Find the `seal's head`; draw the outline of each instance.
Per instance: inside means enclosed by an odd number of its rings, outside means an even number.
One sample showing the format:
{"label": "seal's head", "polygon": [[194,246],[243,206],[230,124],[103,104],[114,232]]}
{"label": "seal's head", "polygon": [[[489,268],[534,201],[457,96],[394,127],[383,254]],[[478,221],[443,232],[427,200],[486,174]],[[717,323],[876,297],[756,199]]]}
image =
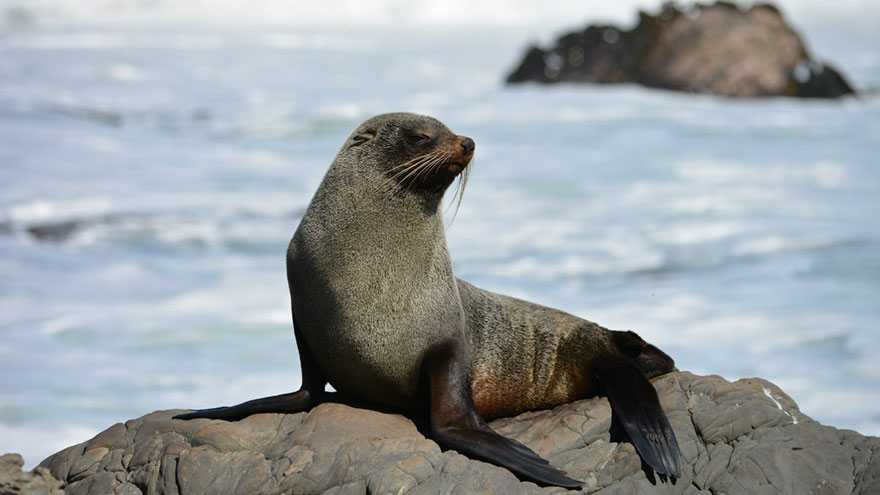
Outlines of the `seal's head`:
{"label": "seal's head", "polygon": [[414,193],[427,196],[441,195],[460,173],[465,183],[467,168],[473,157],[475,144],[471,138],[457,135],[442,123],[431,117],[408,113],[390,113],[376,116],[364,122],[350,135],[339,154],[362,169],[368,168],[383,175],[390,191],[396,194]]}

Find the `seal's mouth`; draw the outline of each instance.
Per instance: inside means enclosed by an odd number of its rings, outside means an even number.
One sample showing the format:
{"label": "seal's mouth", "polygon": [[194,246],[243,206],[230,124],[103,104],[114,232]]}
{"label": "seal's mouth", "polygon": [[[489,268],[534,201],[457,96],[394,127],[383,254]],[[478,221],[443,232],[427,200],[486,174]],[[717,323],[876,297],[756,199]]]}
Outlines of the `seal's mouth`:
{"label": "seal's mouth", "polygon": [[456,162],[450,162],[445,165],[447,171],[451,173],[456,175],[462,172],[467,165],[468,164],[463,164]]}
{"label": "seal's mouth", "polygon": [[[464,147],[460,157],[456,160],[448,162],[444,165],[447,171],[455,175],[459,174],[471,163],[474,153],[472,142],[470,147]],[[470,138],[463,138],[468,140]]]}

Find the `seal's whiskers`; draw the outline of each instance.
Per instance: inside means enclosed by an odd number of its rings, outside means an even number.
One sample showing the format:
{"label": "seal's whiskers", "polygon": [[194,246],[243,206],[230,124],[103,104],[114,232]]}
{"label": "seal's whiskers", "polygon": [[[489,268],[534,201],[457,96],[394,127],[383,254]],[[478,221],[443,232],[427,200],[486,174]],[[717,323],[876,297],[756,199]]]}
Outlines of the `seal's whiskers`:
{"label": "seal's whiskers", "polygon": [[448,160],[454,154],[451,152],[445,152],[447,153],[438,154],[438,156],[420,167],[420,171],[416,174],[412,180],[414,182],[425,176],[429,176],[438,170],[441,165]]}
{"label": "seal's whiskers", "polygon": [[415,183],[418,179],[429,175],[443,163],[452,156],[452,152],[445,152],[438,149],[424,155],[420,155],[389,170],[389,173],[393,173],[386,182],[386,190],[403,190]]}
{"label": "seal's whiskers", "polygon": [[460,175],[453,196],[452,202],[455,203],[455,208],[452,217],[447,225],[447,229],[455,219],[461,204],[466,186],[468,181],[469,175],[473,161],[473,158],[465,167],[463,171]]}

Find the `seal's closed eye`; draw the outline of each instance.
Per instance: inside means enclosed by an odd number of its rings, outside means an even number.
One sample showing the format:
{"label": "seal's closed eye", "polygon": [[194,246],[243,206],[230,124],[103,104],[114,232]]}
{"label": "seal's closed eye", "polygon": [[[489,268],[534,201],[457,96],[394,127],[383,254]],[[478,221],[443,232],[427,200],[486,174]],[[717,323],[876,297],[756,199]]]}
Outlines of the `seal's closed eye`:
{"label": "seal's closed eye", "polygon": [[372,139],[377,135],[375,131],[368,130],[357,134],[352,137],[353,144],[350,146],[353,147],[358,146],[367,142]]}
{"label": "seal's closed eye", "polygon": [[426,143],[432,139],[429,135],[422,133],[414,133],[408,135],[406,139],[409,143],[414,144],[421,144]]}

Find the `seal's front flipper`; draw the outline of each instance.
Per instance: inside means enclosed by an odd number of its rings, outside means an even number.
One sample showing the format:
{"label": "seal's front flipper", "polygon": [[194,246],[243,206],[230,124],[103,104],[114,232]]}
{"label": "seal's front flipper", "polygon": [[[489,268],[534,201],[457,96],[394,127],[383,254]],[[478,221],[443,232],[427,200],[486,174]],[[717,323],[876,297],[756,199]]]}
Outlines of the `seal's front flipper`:
{"label": "seal's front flipper", "polygon": [[199,410],[174,416],[173,419],[193,419],[198,418],[221,419],[231,421],[239,420],[251,415],[261,413],[293,413],[300,412],[310,409],[313,405],[313,401],[308,390],[302,389],[296,392],[251,400],[234,406],[221,407]]}
{"label": "seal's front flipper", "polygon": [[641,457],[657,472],[676,478],[680,477],[681,459],[679,448],[675,435],[661,406],[655,389],[641,371],[634,365],[624,362],[618,362],[611,366],[606,366],[599,376],[604,386],[614,414],[618,417]]}
{"label": "seal's front flipper", "polygon": [[467,360],[460,356],[457,343],[452,342],[431,351],[424,365],[429,382],[431,430],[436,441],[441,445],[473,458],[480,459],[507,468],[521,478],[542,484],[570,488],[580,488],[583,484],[566,476],[563,472],[551,466],[549,462],[521,443],[503,436],[491,430],[477,413],[471,394]]}

